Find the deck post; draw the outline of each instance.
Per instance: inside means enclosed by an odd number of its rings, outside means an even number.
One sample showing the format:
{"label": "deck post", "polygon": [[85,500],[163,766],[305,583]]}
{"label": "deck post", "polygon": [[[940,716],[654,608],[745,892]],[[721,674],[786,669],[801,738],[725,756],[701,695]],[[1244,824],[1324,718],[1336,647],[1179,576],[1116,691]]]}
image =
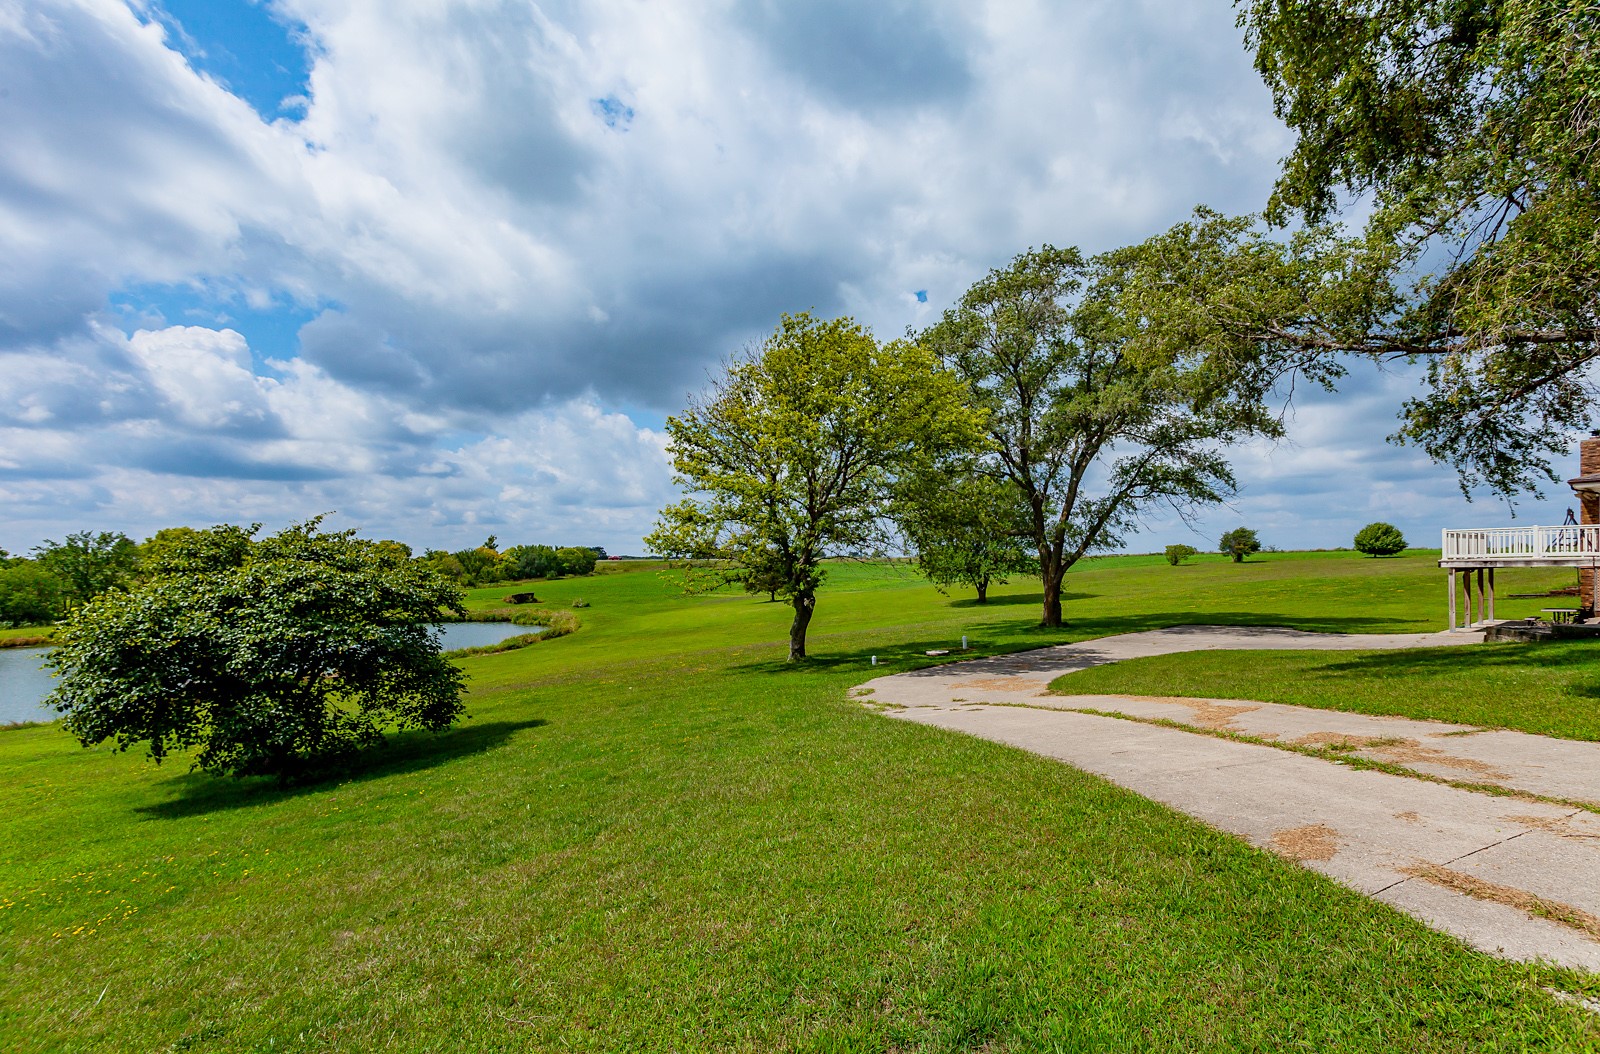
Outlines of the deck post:
{"label": "deck post", "polygon": [[1451,568],[1448,572],[1448,606],[1449,628],[1453,632],[1457,627],[1457,606],[1458,590],[1455,570]]}
{"label": "deck post", "polygon": [[1486,622],[1495,622],[1495,569],[1492,565],[1488,570],[1488,576],[1487,613]]}
{"label": "deck post", "polygon": [[1477,595],[1477,618],[1472,625],[1476,626],[1482,624],[1485,618],[1484,604],[1485,594],[1485,569],[1480,566],[1477,570],[1476,577]]}

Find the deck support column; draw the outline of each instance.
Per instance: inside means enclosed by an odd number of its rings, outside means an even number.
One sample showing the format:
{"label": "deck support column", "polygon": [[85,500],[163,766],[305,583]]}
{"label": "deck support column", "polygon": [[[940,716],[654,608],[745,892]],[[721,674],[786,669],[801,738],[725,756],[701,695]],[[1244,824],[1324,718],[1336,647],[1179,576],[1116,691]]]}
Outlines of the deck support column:
{"label": "deck support column", "polygon": [[1457,602],[1458,598],[1457,573],[1453,568],[1448,571],[1448,606],[1449,630],[1453,631],[1457,628],[1458,620]]}
{"label": "deck support column", "polygon": [[1486,621],[1491,623],[1495,621],[1495,569],[1492,565],[1488,570],[1487,616]]}

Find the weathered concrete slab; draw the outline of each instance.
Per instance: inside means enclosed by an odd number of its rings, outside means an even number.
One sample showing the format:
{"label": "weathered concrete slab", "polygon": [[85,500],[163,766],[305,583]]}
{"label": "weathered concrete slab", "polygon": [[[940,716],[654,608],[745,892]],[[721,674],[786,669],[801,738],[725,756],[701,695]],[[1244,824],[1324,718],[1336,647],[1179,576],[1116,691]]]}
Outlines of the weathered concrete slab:
{"label": "weathered concrete slab", "polygon": [[[876,679],[864,699],[891,717],[971,734],[1070,763],[1300,863],[1493,954],[1600,971],[1600,817],[1574,808],[1476,792],[1382,772],[1366,771],[1268,746],[1060,708],[1070,704],[1233,730],[1290,742],[1310,736],[1344,736],[1380,742],[1359,749],[1380,752],[1408,741],[1415,766],[1431,765],[1461,780],[1566,789],[1539,793],[1600,801],[1600,747],[1458,726],[1227,700],[1177,700],[1040,696],[1049,681],[1067,671],[1138,655],[1228,647],[1365,648],[1460,643],[1460,636],[1330,637],[1286,631],[1196,627],[1139,634]],[[1501,773],[1494,781],[1460,767],[1464,761]]]}
{"label": "weathered concrete slab", "polygon": [[1204,729],[1237,732],[1288,745],[1348,748],[1351,754],[1458,782],[1491,785],[1600,807],[1600,743],[1561,740],[1504,730],[1486,730],[1469,725],[1370,715],[1242,700],[1104,695],[1035,697],[1028,705],[1067,710],[1091,710],[1150,720],[1167,720]]}

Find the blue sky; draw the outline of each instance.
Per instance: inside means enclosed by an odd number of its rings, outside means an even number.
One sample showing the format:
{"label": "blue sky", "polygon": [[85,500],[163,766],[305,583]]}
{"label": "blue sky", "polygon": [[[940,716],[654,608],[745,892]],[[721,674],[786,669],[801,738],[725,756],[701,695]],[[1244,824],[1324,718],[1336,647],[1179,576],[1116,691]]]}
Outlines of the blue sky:
{"label": "blue sky", "polygon": [[[1258,210],[1288,145],[1224,2],[1084,0],[1075,4],[731,0],[643,5],[627,0],[164,0],[0,0],[0,245],[0,546],[15,552],[76,529],[119,529],[140,538],[165,525],[263,521],[272,527],[316,514],[421,547],[461,547],[483,539],[594,543],[633,553],[661,505],[673,500],[662,423],[726,356],[760,339],[786,310],[854,315],[886,337],[932,322],[974,279],[1028,247],[1050,242],[1096,252],[1155,235],[1203,203],[1230,213]],[[1241,497],[1190,528],[1157,512],[1131,547],[1200,544],[1243,522],[1280,547],[1342,545],[1367,521],[1386,518],[1422,542],[1447,525],[1502,522],[1503,507],[1462,502],[1449,470],[1383,442],[1415,376],[1364,371],[1334,396],[1304,396],[1293,410],[1290,442],[1237,452]],[[1563,515],[1561,496],[1518,509],[1525,523]]]}

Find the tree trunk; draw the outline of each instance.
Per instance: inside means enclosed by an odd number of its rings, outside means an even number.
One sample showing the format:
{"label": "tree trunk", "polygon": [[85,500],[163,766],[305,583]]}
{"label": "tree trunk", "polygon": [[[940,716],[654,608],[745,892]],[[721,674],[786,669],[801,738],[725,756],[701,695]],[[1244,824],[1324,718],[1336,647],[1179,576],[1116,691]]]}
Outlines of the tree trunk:
{"label": "tree trunk", "polygon": [[1041,552],[1041,581],[1043,588],[1043,607],[1041,626],[1048,628],[1057,628],[1062,625],[1061,594],[1063,572],[1060,556],[1052,552]]}
{"label": "tree trunk", "polygon": [[814,593],[808,591],[794,595],[792,602],[795,613],[790,632],[789,662],[794,662],[806,658],[806,632],[813,614],[815,602]]}
{"label": "tree trunk", "polygon": [[985,604],[987,601],[987,591],[990,580],[986,577],[976,583],[977,600],[975,601],[979,604]]}

